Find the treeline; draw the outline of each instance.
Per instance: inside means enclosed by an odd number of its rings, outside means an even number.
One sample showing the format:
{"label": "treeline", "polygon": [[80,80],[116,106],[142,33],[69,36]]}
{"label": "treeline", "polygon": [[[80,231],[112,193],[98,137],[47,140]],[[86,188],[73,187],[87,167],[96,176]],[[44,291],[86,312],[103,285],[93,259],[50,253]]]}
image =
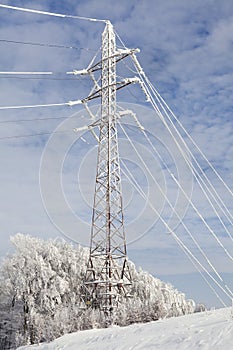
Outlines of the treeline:
{"label": "treeline", "polygon": [[[89,250],[80,246],[74,246],[65,242],[55,241],[46,241],[26,235],[18,234],[11,239],[16,251],[12,256],[6,258],[2,264],[0,274],[0,349],[14,349],[21,345],[43,342],[48,342],[64,334],[81,330],[105,326],[105,321],[97,310],[80,307],[82,283],[84,277]],[[184,294],[177,291],[172,285],[165,283],[141,270],[137,271],[135,267],[131,262],[130,267],[133,280],[131,293],[132,297],[119,305],[116,315],[115,323],[121,326],[128,325],[137,322],[147,322],[166,317],[176,316],[194,312],[194,301],[185,299]]]}

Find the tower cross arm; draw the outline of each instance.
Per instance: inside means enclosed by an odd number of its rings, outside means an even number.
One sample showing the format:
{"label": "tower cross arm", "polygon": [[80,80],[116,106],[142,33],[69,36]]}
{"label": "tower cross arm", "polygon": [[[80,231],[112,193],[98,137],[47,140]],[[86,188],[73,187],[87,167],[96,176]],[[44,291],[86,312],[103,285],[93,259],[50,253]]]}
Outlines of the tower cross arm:
{"label": "tower cross arm", "polygon": [[[83,71],[85,71],[88,73],[97,71],[102,69],[102,63],[103,63],[109,59],[113,59],[112,58],[116,59],[116,63],[125,58],[131,55],[135,55],[136,53],[140,52],[140,49],[138,48],[133,48],[131,49],[127,48],[125,49],[118,49],[113,52],[108,58],[104,58],[93,65],[86,70],[84,69]],[[77,71],[82,73],[79,74],[85,74],[87,73],[83,73],[81,69],[81,71]]]}
{"label": "tower cross arm", "polygon": [[108,84],[105,86],[103,86],[82,100],[83,103],[101,97],[102,95],[103,90],[107,87],[113,87],[116,89],[114,90],[119,90],[128,85],[138,83],[140,84],[141,80],[137,77],[132,77],[134,78],[126,78],[121,81],[112,83],[113,84]]}

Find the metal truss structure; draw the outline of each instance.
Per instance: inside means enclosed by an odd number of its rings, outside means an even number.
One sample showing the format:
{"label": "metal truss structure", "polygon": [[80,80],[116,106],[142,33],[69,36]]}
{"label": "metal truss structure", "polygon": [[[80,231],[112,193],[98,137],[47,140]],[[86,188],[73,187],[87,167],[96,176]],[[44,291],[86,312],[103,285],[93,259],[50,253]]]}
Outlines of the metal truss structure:
{"label": "metal truss structure", "polygon": [[107,317],[111,318],[115,309],[122,298],[129,296],[129,287],[131,284],[131,277],[127,260],[126,241],[124,224],[120,168],[118,148],[117,123],[116,96],[117,89],[134,82],[134,79],[126,79],[118,83],[116,81],[116,62],[135,51],[133,50],[128,52],[127,50],[116,51],[116,47],[115,36],[112,25],[108,21],[102,35],[102,61],[93,67],[101,70],[101,88],[95,83],[95,90],[86,100],[101,96],[101,119],[99,123],[100,132],[99,137],[97,168],[94,199],[91,233],[90,254],[85,277],[84,288],[85,292],[84,297],[86,305],[102,310]]}

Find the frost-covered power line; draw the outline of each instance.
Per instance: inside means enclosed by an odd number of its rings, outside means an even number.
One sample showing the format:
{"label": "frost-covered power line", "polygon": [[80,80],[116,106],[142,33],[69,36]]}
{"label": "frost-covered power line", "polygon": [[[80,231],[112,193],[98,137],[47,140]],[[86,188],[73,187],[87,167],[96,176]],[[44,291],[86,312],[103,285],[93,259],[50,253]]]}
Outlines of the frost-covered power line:
{"label": "frost-covered power line", "polygon": [[23,12],[27,12],[41,15],[45,15],[50,16],[64,18],[69,18],[73,19],[84,20],[92,22],[101,22],[105,23],[108,21],[106,20],[93,18],[81,16],[70,15],[55,13],[44,11],[37,10],[33,9],[24,8],[13,6],[8,5],[0,4],[1,9],[2,8],[19,11]]}
{"label": "frost-covered power line", "polygon": [[[203,273],[203,271],[206,273],[215,284],[215,285],[219,287],[226,296],[231,300],[233,295],[231,291],[227,285],[222,285],[223,281],[218,272],[216,271],[217,276],[221,280],[219,282],[214,278],[200,261],[191,251],[184,243],[174,232],[169,226],[164,219],[163,220],[160,215],[160,219],[169,230],[176,241],[178,245],[194,266],[200,274],[201,276],[219,300],[222,305],[226,307],[225,303],[219,295],[215,287],[208,280]],[[143,190],[139,184],[135,179],[133,175],[129,169],[126,165],[124,161],[122,162],[127,172],[124,170],[122,170],[123,173],[136,190],[141,194],[145,201],[149,201],[147,202],[156,215],[159,215],[159,213],[151,201],[147,197]]]}
{"label": "frost-covered power line", "polygon": [[15,106],[1,106],[0,109],[1,110],[20,109],[36,108],[49,107],[71,106],[70,107],[80,104],[82,104],[82,101],[80,100],[74,100],[76,101],[71,101],[62,103],[44,104],[27,105]]}

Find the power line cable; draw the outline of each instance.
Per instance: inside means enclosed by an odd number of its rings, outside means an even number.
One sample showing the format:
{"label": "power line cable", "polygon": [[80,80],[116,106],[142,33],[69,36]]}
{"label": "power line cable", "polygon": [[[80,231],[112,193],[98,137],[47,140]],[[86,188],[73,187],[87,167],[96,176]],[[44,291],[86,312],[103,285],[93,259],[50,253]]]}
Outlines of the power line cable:
{"label": "power line cable", "polygon": [[[179,120],[170,108],[162,97],[154,87],[146,75],[137,59],[135,55],[133,55],[133,61],[136,69],[140,78],[148,84],[152,92],[157,99],[159,101],[163,103],[167,109],[171,114],[184,132],[189,139],[197,149],[208,164],[215,174],[223,184],[232,196],[233,195],[232,191],[222,178],[208,159],[192,138],[190,134],[187,131]],[[115,33],[121,43],[123,47],[123,48],[127,48],[122,40],[116,31],[115,32]],[[216,192],[212,184],[208,181],[209,185],[210,185],[214,192]],[[225,207],[218,195],[219,194],[215,193],[216,195],[223,205]],[[205,172],[203,172],[204,177],[206,178]],[[150,97],[152,97],[148,90],[147,92],[149,93]],[[160,111],[156,111],[160,113],[162,113]],[[165,114],[168,115],[168,113]]]}
{"label": "power line cable", "polygon": [[[224,214],[232,225],[232,216],[213,186],[203,170],[194,155],[177,129],[166,111],[159,100],[158,99],[159,104],[164,112],[176,133],[182,143],[188,151],[199,170],[206,180],[208,184],[207,185],[201,176],[190,161],[187,160],[189,159],[185,159],[188,165],[191,169],[200,186],[208,201],[212,201],[211,200],[207,193],[208,192],[214,201],[215,203]],[[163,116],[159,108],[159,107],[153,99],[154,98],[150,95],[152,105],[156,106],[156,110],[161,117],[164,124],[168,130],[171,130],[168,125]],[[203,189],[203,188],[200,184],[200,181],[206,189],[205,193]],[[229,189],[223,180],[221,182],[226,185],[224,188]],[[183,150],[181,146],[180,148],[181,154],[183,154]],[[172,135],[172,131],[168,131],[170,132],[174,140],[176,139]],[[145,88],[149,94],[150,94],[146,86]],[[212,168],[216,171],[212,165]],[[222,206],[221,208],[220,204],[221,202]],[[223,208],[225,208],[225,212],[224,212]],[[211,188],[212,190],[214,192],[211,192]],[[213,202],[211,202],[212,206]],[[232,194],[232,192],[229,193]],[[199,181],[198,179],[199,176]]]}
{"label": "power line cable", "polygon": [[[139,159],[145,167],[148,172],[157,186],[159,190],[171,208],[174,212],[177,217],[181,222],[182,225],[199,250],[209,265],[213,270],[220,280],[223,281],[222,277],[220,275],[217,271],[213,264],[212,264],[207,256],[201,247],[188,228],[182,220],[175,208],[174,209],[171,202],[169,199],[166,194],[163,190],[160,185],[156,180],[150,169],[147,165],[143,158],[139,153],[136,147],[125,130],[120,122],[118,122],[119,125],[121,129],[126,137],[132,148],[137,155]],[[141,132],[144,130],[140,127]],[[137,118],[135,121],[137,122]],[[190,202],[191,204],[191,200],[190,198]],[[143,135],[145,136],[144,132]]]}
{"label": "power line cable", "polygon": [[0,107],[0,110],[6,110],[15,109],[19,109],[36,108],[47,107],[60,106],[64,106],[68,104],[66,103],[59,103],[55,104],[49,104],[33,105],[16,106],[4,106]]}
{"label": "power line cable", "polygon": [[[168,130],[180,150],[182,155],[184,154],[182,147],[178,143],[167,123],[162,112],[163,111],[165,115],[169,120],[180,140],[185,147],[192,158],[195,162],[199,169],[203,174],[209,185],[207,185],[197,172],[192,163],[184,155],[184,158],[190,168],[194,174],[195,177],[199,176],[199,179],[203,184],[206,188],[205,192],[203,192],[208,200],[211,201],[206,191],[208,191],[211,196],[215,202],[230,222],[232,217],[228,210],[215,190],[205,174],[202,169],[192,152],[187,145],[179,132],[172,121],[167,112],[161,102],[166,103],[161,99],[160,101],[157,96],[158,95],[160,96],[153,86],[149,81],[139,63],[135,57],[132,58],[135,63],[135,67],[137,70],[139,75],[142,80],[142,89],[146,95],[148,100],[152,105],[152,106],[157,113],[161,120]],[[159,106],[155,101],[152,95],[153,93],[158,100]],[[210,186],[214,192],[217,198],[211,192],[209,187]],[[227,212],[224,212],[222,207],[220,206],[219,201],[225,209]],[[200,149],[198,149],[201,153],[202,153]],[[173,114],[170,109],[171,114]],[[211,202],[212,206],[213,202]],[[145,78],[145,83],[144,81]],[[203,191],[203,187],[202,188]]]}
{"label": "power line cable", "polygon": [[[139,129],[143,134],[146,139],[153,149],[153,150],[157,155],[163,164],[163,165],[167,170],[172,178],[176,183],[182,191],[182,192],[186,197],[188,199],[186,194],[184,190],[180,185],[180,184],[174,176],[170,170],[167,166],[163,159],[160,155],[157,150],[154,146],[145,132],[145,129],[141,124],[137,118],[135,114],[132,114],[135,120],[137,125],[138,125]],[[215,214],[221,223],[223,227],[227,233],[230,239],[233,240],[233,238],[231,235],[231,234],[220,216],[217,211],[209,197],[206,191],[203,187],[197,175],[199,175],[193,170],[196,170],[192,167],[191,169],[192,173],[194,176],[201,189],[209,202]],[[185,157],[185,153],[183,156]]]}
{"label": "power line cable", "polygon": [[[227,306],[219,295],[216,290],[211,284],[205,276],[198,265],[192,257],[185,250],[179,243],[180,242],[175,241],[177,242],[179,246],[197,270],[208,285],[211,290],[213,291],[216,296],[220,301],[224,307],[228,307]],[[121,170],[124,175],[125,175],[128,180],[141,195],[141,196],[145,198],[143,199],[147,201],[147,198],[143,190],[136,180],[135,179],[131,172],[122,159],[121,161],[127,171],[127,174],[126,172],[121,166]],[[148,205],[149,204],[151,208],[155,211],[155,209],[153,205],[149,199]],[[229,291],[227,286],[225,286],[228,291],[232,294],[230,290]],[[214,280],[215,283],[218,281]],[[227,295],[227,296],[231,297],[228,295]]]}
{"label": "power line cable", "polygon": [[83,20],[94,22],[103,22],[105,23],[109,21],[107,20],[99,19],[81,16],[68,15],[64,14],[55,13],[44,11],[37,10],[33,9],[23,8],[19,7],[0,4],[0,7],[7,9],[9,9],[19,11],[33,13],[37,14],[50,16],[64,18],[69,18]]}
{"label": "power line cable", "polygon": [[[174,176],[167,165],[166,164],[154,145],[153,145],[151,141],[145,132],[145,128],[141,125],[135,115],[134,117],[136,122],[139,127],[139,129],[143,134],[146,139],[153,149],[153,150],[157,155],[161,161],[166,170],[167,170],[172,178],[178,186],[182,191],[183,194],[187,197],[184,190],[180,184]],[[192,167],[191,171],[200,187],[206,197],[212,208],[216,216],[219,220],[229,237],[233,242],[233,238],[230,232],[223,221],[221,217],[218,213],[212,202],[209,197],[206,191],[200,181],[197,175],[199,175],[193,170],[196,170]]]}
{"label": "power line cable", "polygon": [[51,75],[62,74],[78,76],[87,76],[89,73],[87,69],[82,69],[84,70],[75,70],[67,72],[56,72],[46,71],[48,72],[42,71],[0,71],[0,75],[10,75],[8,76],[17,75],[15,76],[22,75],[33,75],[40,76],[46,75],[50,76]]}
{"label": "power line cable", "polygon": [[[153,104],[154,100],[150,98],[152,97],[150,93],[146,88],[145,90],[148,95],[146,96],[149,96],[149,100],[152,104],[153,108],[158,112],[159,115],[159,111],[161,113],[156,104]],[[184,251],[186,253],[190,254],[191,252],[186,250],[186,247],[184,247],[177,236],[172,232],[171,232],[176,240],[177,242]],[[136,65],[135,66],[136,70],[137,68],[138,73],[142,80],[143,82],[142,75],[142,73],[144,78],[144,73],[141,68],[140,66]],[[193,258],[192,254],[191,257]],[[122,40],[121,42],[123,43]],[[232,293],[231,294],[232,296]]]}
{"label": "power line cable", "polygon": [[[187,164],[190,168],[193,172],[193,170],[194,169],[192,164],[187,158],[180,144],[179,144],[164,118],[164,117],[160,110],[158,106],[151,95],[149,90],[148,90],[147,86],[144,86],[145,90],[149,97],[152,105],[155,110],[163,123],[169,132],[184,158]],[[227,255],[232,261],[233,259],[233,258],[229,252],[224,246],[217,236],[214,231],[210,226],[197,208],[191,200],[190,204],[204,224],[209,231],[223,249]],[[192,153],[184,141],[179,134],[178,134],[184,145],[186,146],[189,153],[192,157],[194,157]],[[183,191],[182,187],[179,187],[187,199],[187,194]],[[179,182],[176,180],[177,185],[179,186]],[[209,200],[210,200],[208,196],[205,197]],[[195,177],[195,175],[194,171],[193,173]],[[175,181],[175,177],[173,177],[174,179]]]}
{"label": "power line cable", "polygon": [[[230,193],[232,196],[233,194],[233,193],[231,190],[223,180],[216,170],[214,166],[210,163],[208,159],[198,146],[191,136],[183,126],[181,122],[179,120],[166,103],[162,98],[160,94],[154,89],[155,94],[157,94],[158,98],[162,101],[168,110],[174,118],[186,135],[193,144],[197,149],[215,174],[223,184]],[[149,83],[149,79],[147,77],[147,79]]]}
{"label": "power line cable", "polygon": [[30,119],[26,119],[12,120],[0,121],[0,124],[14,123],[23,122],[32,122],[37,121],[52,120],[63,119],[67,119],[67,117],[48,117],[46,118],[40,118]]}
{"label": "power line cable", "polygon": [[[80,81],[87,78],[88,76],[86,75],[82,75],[74,74],[73,73],[74,77],[64,78],[56,77],[56,74],[58,76],[63,75],[68,76],[66,75],[71,75],[70,72],[38,72],[40,71],[29,72],[23,71],[25,72],[7,71],[1,71],[0,74],[0,79],[19,79],[28,80],[26,79],[35,80],[66,80],[75,81],[79,80]],[[30,74],[31,75],[33,76],[31,78]],[[55,77],[51,77],[51,76],[55,76]]]}
{"label": "power line cable", "polygon": [[[135,56],[134,58],[135,66],[143,82],[145,79],[144,88],[146,93],[149,97],[150,102],[165,126],[170,130],[168,125],[164,118],[164,116],[159,108],[160,106],[165,115],[168,119],[172,126],[178,137],[189,153],[208,184],[206,184],[195,168],[193,166],[191,162],[187,163],[190,167],[191,166],[198,176],[200,180],[206,188],[209,193],[215,202],[225,215],[231,222],[232,216],[210,181],[198,162],[196,158],[182,137],[179,131],[174,124],[169,115],[169,112],[173,116],[186,135],[193,144],[197,149],[208,164],[215,174],[223,184],[230,194],[233,195],[232,191],[230,189],[204,154],[195,142],[169,107],[154,87],[145,74]],[[157,104],[153,98],[152,93],[160,105]],[[173,134],[169,131],[173,138],[174,138]],[[182,154],[182,148],[180,148]],[[223,210],[224,207],[225,213]]]}
{"label": "power line cable", "polygon": [[30,71],[32,72],[26,71],[0,71],[0,75],[53,75],[54,73],[55,72],[51,72],[35,71]]}
{"label": "power line cable", "polygon": [[84,130],[86,130],[90,127],[87,125],[86,125],[79,128],[72,129],[59,131],[47,132],[38,133],[23,135],[16,135],[0,137],[0,142],[1,140],[14,139],[23,138],[39,136],[47,135],[60,134],[74,132],[74,131],[76,132]]}
{"label": "power line cable", "polygon": [[[205,253],[191,233],[190,231],[184,223],[183,221],[182,224],[182,225],[193,241],[203,256],[206,260],[209,265],[210,266],[221,281],[222,282],[224,282],[223,279],[219,274]],[[166,165],[162,158],[149,139],[144,130],[145,130],[138,120],[135,115],[133,115],[136,123],[140,130],[146,138],[156,153],[159,157],[165,167],[169,170]],[[138,152],[137,150],[136,150],[134,145],[125,131],[124,130],[125,135],[133,148],[134,148],[135,152],[139,153]],[[171,203],[168,199],[165,193],[163,193],[164,196],[166,200],[172,209],[172,207]],[[228,288],[228,286],[224,283],[225,287],[231,295],[233,295],[232,291]],[[180,221],[181,219],[179,215],[179,213],[178,215],[175,209],[174,212],[178,218]],[[158,188],[159,186],[160,191],[162,190],[158,183],[157,182]],[[140,156],[141,160],[142,162],[143,160]],[[121,127],[122,128],[121,124],[119,123]],[[203,277],[205,280],[204,276]]]}
{"label": "power line cable", "polygon": [[82,102],[81,100],[77,100],[75,101],[71,101],[63,103],[45,104],[31,105],[13,106],[1,106],[0,109],[1,110],[20,109],[34,108],[49,107],[68,106],[72,107],[72,106],[80,104],[82,104]]}
{"label": "power line cable", "polygon": [[[154,206],[151,202],[146,196],[146,195],[141,187],[133,176],[128,168],[124,162],[124,165],[131,177],[132,177],[133,181],[130,181],[137,190],[149,204],[159,218],[172,235],[180,247],[183,251],[190,259],[190,260],[196,268],[196,264],[202,268],[213,281],[224,293],[231,301],[232,299],[232,293],[229,289],[229,291],[231,294],[231,296],[228,292],[229,287],[228,289],[224,284],[224,287],[215,279],[203,265],[192,253],[184,243],[179,238],[172,230],[166,222],[162,217]],[[218,296],[217,292],[216,294],[215,292],[216,296]],[[125,174],[127,178],[129,177]],[[201,274],[202,276],[203,278],[203,274]]]}
{"label": "power line cable", "polygon": [[94,49],[86,48],[82,47],[70,46],[54,44],[48,44],[44,43],[32,42],[19,41],[4,39],[0,39],[0,42],[8,43],[19,44],[28,45],[44,47],[55,48],[76,49],[74,50],[96,51]]}
{"label": "power line cable", "polygon": [[47,132],[39,133],[24,135],[18,135],[10,136],[0,137],[0,141],[1,140],[16,139],[23,138],[39,136],[55,134],[60,134],[64,133],[73,132],[73,130],[64,130],[66,131],[61,131]]}
{"label": "power line cable", "polygon": [[58,78],[46,77],[40,76],[42,77],[30,77],[14,76],[8,76],[10,75],[2,76],[4,75],[0,76],[0,79],[10,79],[27,80],[49,80],[60,81],[58,80],[65,81],[74,81],[81,80],[81,78],[80,77],[68,78]]}

